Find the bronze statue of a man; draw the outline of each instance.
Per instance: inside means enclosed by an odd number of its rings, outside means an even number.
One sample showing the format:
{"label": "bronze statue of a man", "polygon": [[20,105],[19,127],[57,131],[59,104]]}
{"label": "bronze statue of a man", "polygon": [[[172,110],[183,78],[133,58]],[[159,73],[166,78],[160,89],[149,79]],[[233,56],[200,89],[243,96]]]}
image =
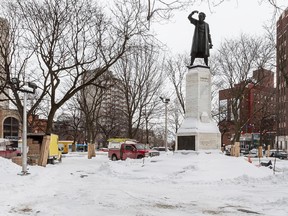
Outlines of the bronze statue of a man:
{"label": "bronze statue of a man", "polygon": [[195,58],[204,58],[204,63],[205,61],[206,66],[208,66],[208,57],[210,56],[209,51],[209,49],[211,49],[213,45],[212,44],[210,33],[209,26],[206,22],[204,22],[206,16],[205,13],[201,12],[197,15],[199,20],[195,19],[192,17],[194,13],[198,13],[198,11],[196,10],[189,14],[188,18],[191,23],[195,25],[195,27],[192,45],[190,56],[191,56],[191,61],[190,66],[192,66],[194,62]]}

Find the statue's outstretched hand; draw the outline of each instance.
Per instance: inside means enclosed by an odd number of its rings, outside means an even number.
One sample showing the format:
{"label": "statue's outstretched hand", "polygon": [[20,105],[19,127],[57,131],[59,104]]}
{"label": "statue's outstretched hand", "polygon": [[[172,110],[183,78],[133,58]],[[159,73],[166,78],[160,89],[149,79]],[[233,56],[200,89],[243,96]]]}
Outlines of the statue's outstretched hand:
{"label": "statue's outstretched hand", "polygon": [[209,47],[211,50],[213,46],[213,44],[210,44]]}
{"label": "statue's outstretched hand", "polygon": [[198,13],[198,11],[196,10],[194,11],[192,11],[189,15],[190,18],[194,13]]}

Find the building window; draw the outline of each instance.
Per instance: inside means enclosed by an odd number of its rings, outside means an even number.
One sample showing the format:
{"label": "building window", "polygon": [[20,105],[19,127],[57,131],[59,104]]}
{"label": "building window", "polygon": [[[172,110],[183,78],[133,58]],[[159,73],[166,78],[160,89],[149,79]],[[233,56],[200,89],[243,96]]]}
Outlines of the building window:
{"label": "building window", "polygon": [[13,146],[17,147],[18,143],[18,138],[19,126],[19,122],[16,118],[10,117],[9,117],[5,119],[3,125],[3,137],[12,141],[13,145]]}

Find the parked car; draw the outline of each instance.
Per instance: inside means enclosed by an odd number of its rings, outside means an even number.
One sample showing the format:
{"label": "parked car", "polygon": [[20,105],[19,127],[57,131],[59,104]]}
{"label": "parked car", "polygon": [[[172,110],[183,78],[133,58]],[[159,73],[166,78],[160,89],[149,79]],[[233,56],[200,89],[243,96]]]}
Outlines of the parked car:
{"label": "parked car", "polygon": [[160,154],[160,152],[156,150],[150,149],[144,144],[137,143],[136,145],[135,143],[136,148],[139,150],[145,150],[147,151],[148,149],[148,154],[150,157],[159,156]]}
{"label": "parked car", "polygon": [[[254,148],[250,150],[248,155],[251,157],[258,157],[259,156],[258,149]],[[265,151],[266,150],[262,149],[262,156],[265,156]]]}
{"label": "parked car", "polygon": [[270,157],[275,157],[281,159],[287,159],[287,152],[285,152],[281,150],[270,150]]}
{"label": "parked car", "polygon": [[99,148],[99,151],[106,152],[110,151],[109,150],[108,148]]}
{"label": "parked car", "polygon": [[8,146],[4,146],[6,147],[2,149],[1,147],[0,152],[0,157],[2,157],[10,159],[13,157],[17,156],[21,156],[21,152],[20,150],[16,148],[11,146],[12,145],[6,145]]}
{"label": "parked car", "polygon": [[[152,150],[156,150],[161,152],[165,151],[165,147],[153,147]],[[167,150],[168,151],[172,151],[172,149],[168,147]]]}
{"label": "parked car", "polygon": [[2,138],[0,138],[0,157],[2,157],[10,159],[15,156],[19,156],[21,155],[21,151],[19,149],[12,146],[10,140]]}

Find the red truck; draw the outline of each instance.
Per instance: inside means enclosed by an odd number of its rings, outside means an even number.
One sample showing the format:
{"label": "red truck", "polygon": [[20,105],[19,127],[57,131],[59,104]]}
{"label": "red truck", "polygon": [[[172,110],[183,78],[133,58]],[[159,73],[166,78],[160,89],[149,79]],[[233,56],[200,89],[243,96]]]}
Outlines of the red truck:
{"label": "red truck", "polygon": [[125,160],[128,158],[135,159],[140,159],[144,157],[148,157],[149,155],[149,150],[141,147],[144,144],[140,144],[134,143],[136,144],[129,143],[123,142],[125,143],[119,143],[118,145],[114,145],[109,148],[108,153],[108,157],[113,161],[120,160],[118,159]]}

